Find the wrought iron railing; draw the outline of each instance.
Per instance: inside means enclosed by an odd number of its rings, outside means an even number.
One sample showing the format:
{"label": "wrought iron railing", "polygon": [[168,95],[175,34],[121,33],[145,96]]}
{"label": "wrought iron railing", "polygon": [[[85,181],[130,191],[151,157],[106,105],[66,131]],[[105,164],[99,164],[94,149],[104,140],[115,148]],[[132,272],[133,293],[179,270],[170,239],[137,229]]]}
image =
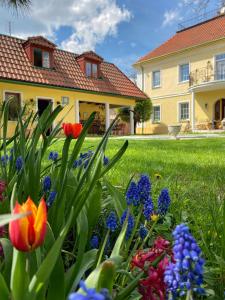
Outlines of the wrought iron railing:
{"label": "wrought iron railing", "polygon": [[208,63],[206,68],[199,68],[191,72],[189,76],[189,83],[190,87],[197,85],[215,81],[225,80],[225,70],[218,70],[214,69],[211,63]]}

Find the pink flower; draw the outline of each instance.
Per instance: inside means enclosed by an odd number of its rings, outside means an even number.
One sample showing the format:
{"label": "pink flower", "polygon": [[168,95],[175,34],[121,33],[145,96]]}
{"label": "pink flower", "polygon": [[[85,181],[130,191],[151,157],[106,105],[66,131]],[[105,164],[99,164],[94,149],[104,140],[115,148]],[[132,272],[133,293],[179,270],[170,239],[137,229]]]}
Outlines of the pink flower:
{"label": "pink flower", "polygon": [[[131,264],[131,268],[133,269],[136,267],[141,270],[145,272],[146,278],[140,280],[138,288],[139,291],[142,296],[142,300],[164,300],[166,293],[166,286],[164,282],[164,273],[167,266],[171,260],[173,260],[172,256],[172,252],[170,248],[170,242],[166,240],[159,236],[155,241],[153,247],[146,251],[142,250],[137,252],[137,253],[133,258]],[[162,258],[155,267],[155,260]]]}

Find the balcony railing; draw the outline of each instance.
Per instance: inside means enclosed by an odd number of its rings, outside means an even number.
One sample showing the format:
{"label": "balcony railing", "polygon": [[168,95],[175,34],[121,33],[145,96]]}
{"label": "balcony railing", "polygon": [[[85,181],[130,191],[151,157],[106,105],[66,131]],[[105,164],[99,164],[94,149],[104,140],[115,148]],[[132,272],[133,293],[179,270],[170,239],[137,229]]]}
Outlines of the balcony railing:
{"label": "balcony railing", "polygon": [[205,68],[199,68],[191,72],[189,78],[189,86],[192,87],[198,85],[204,84],[205,83],[209,83],[215,81],[224,81],[225,79],[225,69],[221,70],[217,70],[213,68],[213,67],[210,62]]}

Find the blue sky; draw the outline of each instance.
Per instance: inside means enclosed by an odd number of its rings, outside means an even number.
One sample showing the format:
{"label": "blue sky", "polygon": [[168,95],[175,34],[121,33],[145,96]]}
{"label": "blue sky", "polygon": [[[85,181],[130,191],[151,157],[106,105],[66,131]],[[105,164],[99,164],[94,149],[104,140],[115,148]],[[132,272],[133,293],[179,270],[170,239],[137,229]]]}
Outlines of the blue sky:
{"label": "blue sky", "polygon": [[[29,11],[25,11],[17,15],[4,7],[0,7],[0,33],[7,33],[7,26],[9,19],[12,23],[12,34],[18,36],[25,38],[28,36],[40,34],[45,36],[53,41],[62,48],[79,53],[86,50],[94,50],[108,61],[115,63],[125,72],[129,75],[132,71],[131,65],[140,57],[159,45],[176,32],[178,23],[190,18],[194,16],[193,7],[197,7],[200,1],[208,1],[206,0],[97,0],[47,0],[33,0],[32,5]],[[210,3],[206,10],[209,10],[217,8],[219,0],[209,0]],[[190,1],[192,5],[187,5]]]}

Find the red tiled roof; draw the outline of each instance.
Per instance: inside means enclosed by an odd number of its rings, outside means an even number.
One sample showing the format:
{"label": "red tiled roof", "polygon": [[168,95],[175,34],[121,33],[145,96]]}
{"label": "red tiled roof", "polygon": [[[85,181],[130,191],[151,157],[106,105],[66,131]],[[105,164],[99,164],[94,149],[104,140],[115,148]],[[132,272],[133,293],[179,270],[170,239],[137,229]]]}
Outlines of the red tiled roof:
{"label": "red tiled roof", "polygon": [[29,60],[23,47],[24,40],[13,37],[2,35],[0,35],[0,79],[6,79],[53,86],[76,89],[95,92],[114,94],[139,99],[146,99],[148,98],[133,82],[129,80],[127,76],[120,71],[114,64],[103,61],[100,66],[100,70],[102,75],[102,79],[87,78],[82,71],[77,61],[78,55],[73,53],[61,50],[56,48],[54,51],[54,69],[43,69],[34,67]]}
{"label": "red tiled roof", "polygon": [[200,45],[209,42],[223,38],[225,38],[225,15],[221,15],[209,20],[178,32],[171,38],[157,48],[150,52],[146,55],[140,58],[136,63],[142,62],[151,59],[155,58],[169,54],[179,51],[184,50],[187,48]]}

